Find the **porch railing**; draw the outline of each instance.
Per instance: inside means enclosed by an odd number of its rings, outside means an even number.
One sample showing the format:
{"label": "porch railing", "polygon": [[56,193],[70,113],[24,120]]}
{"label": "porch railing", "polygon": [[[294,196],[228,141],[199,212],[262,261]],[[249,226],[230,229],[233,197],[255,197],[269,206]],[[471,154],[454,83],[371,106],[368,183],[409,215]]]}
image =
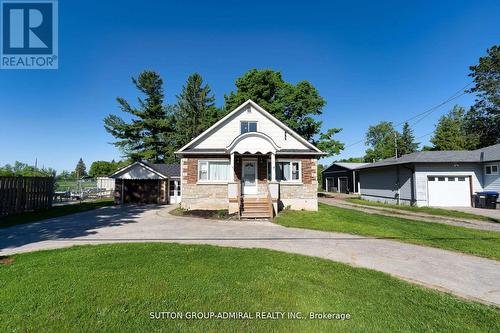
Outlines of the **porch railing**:
{"label": "porch railing", "polygon": [[269,183],[267,183],[267,194],[268,206],[270,217],[271,218],[275,217],[274,216],[273,207],[273,202],[271,194],[271,189],[270,191]]}

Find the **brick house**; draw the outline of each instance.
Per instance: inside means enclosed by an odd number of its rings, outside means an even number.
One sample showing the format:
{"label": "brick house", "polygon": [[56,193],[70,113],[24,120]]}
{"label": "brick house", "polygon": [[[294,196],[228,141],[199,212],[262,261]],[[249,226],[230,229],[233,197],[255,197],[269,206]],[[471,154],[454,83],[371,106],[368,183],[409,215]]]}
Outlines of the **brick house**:
{"label": "brick house", "polygon": [[251,100],[248,100],[176,152],[181,159],[181,169],[180,182],[182,197],[181,206],[186,209],[202,209],[207,210],[228,209],[230,213],[239,213],[243,217],[271,217],[286,206],[296,210],[317,210],[317,158],[325,154]]}

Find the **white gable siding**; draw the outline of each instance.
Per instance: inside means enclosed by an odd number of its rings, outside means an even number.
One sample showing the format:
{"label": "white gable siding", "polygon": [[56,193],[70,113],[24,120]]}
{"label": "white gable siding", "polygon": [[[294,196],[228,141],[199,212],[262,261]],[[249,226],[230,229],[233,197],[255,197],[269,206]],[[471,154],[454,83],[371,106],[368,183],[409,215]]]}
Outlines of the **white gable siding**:
{"label": "white gable siding", "polygon": [[[483,176],[484,182],[483,187],[485,191],[493,191],[500,192],[500,161],[495,161],[497,162],[485,162],[483,166]],[[497,165],[499,172],[498,174],[494,175],[487,175],[486,172],[485,167],[488,165]]]}
{"label": "white gable siding", "polygon": [[250,107],[249,107],[242,110],[228,119],[214,130],[209,135],[197,142],[189,148],[209,149],[226,148],[240,133],[240,121],[257,121],[257,131],[264,133],[271,137],[278,146],[282,149],[309,149],[305,145],[288,133],[285,141],[285,131],[271,120],[258,111]]}
{"label": "white gable siding", "polygon": [[155,173],[150,171],[142,166],[138,164],[134,165],[125,172],[118,175],[114,178],[121,179],[160,179],[160,177]]}

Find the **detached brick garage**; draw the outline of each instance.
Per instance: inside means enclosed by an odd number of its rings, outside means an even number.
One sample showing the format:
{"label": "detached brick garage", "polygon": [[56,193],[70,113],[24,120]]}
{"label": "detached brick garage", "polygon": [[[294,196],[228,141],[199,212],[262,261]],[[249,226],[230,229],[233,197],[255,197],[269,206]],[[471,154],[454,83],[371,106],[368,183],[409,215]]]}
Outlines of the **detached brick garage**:
{"label": "detached brick garage", "polygon": [[136,162],[114,173],[110,177],[115,179],[115,187],[114,196],[116,204],[138,203],[145,204],[169,204],[180,203],[181,199],[180,174],[180,168],[179,164],[153,164],[141,161],[142,162]]}

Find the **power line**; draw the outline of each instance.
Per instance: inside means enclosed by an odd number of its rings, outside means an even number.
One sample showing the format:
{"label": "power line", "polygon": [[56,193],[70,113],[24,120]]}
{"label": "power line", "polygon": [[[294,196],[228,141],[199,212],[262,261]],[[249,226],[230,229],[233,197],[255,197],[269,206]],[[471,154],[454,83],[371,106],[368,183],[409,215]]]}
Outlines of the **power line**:
{"label": "power line", "polygon": [[430,132],[426,134],[416,137],[415,140],[428,136],[434,133],[434,131]]}
{"label": "power line", "polygon": [[[466,94],[465,89],[474,82],[470,82],[462,88],[458,90],[444,101],[422,112],[403,121],[395,125],[394,127],[398,127],[406,122],[409,122],[415,119],[421,118],[417,120],[412,124],[416,124],[425,118],[444,105]],[[351,147],[360,143],[364,142],[365,139],[361,139],[351,144],[345,146],[345,149]],[[427,134],[423,136],[430,135]]]}

